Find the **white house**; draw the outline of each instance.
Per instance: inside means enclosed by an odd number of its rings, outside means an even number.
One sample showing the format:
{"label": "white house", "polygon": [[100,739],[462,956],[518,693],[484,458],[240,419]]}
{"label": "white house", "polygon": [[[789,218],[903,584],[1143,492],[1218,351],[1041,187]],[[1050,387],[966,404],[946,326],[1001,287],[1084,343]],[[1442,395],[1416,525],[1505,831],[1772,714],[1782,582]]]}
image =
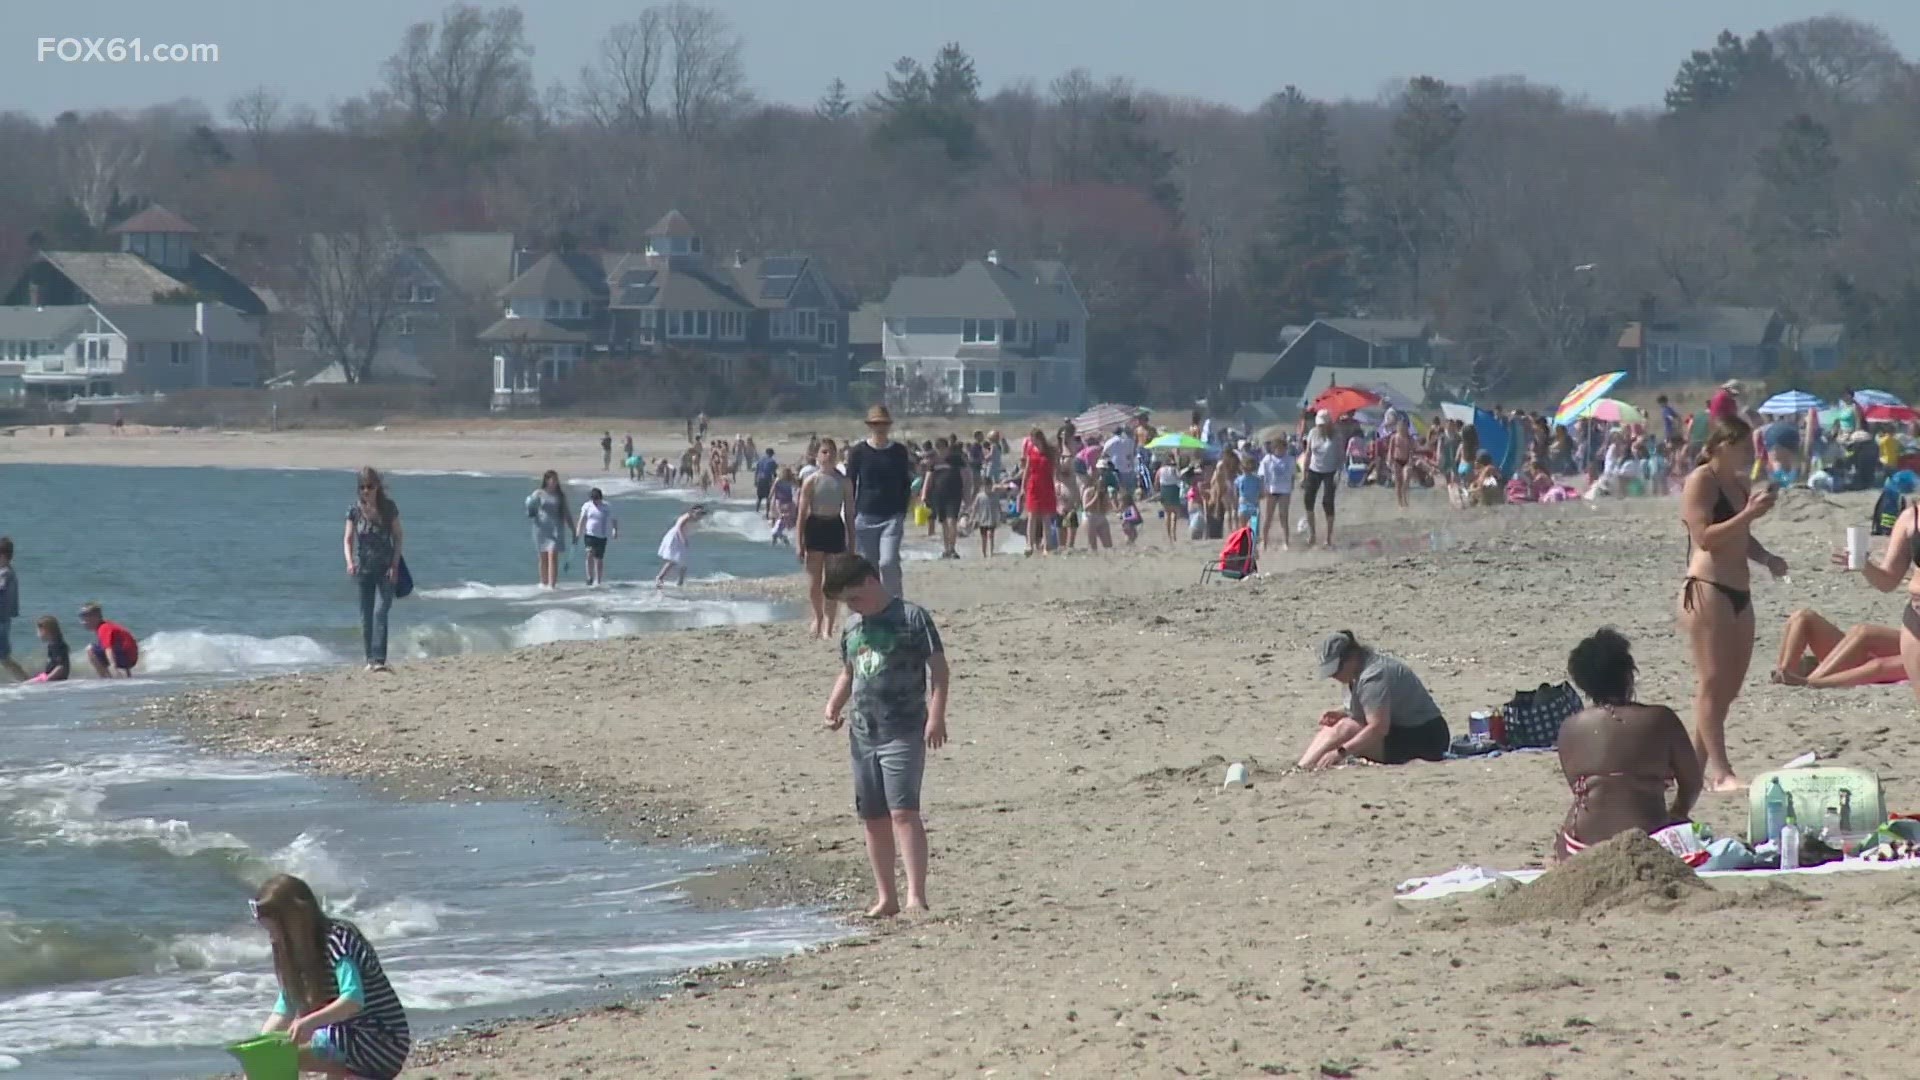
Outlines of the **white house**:
{"label": "white house", "polygon": [[885,368],[889,399],[909,410],[954,408],[977,414],[1078,410],[1085,402],[1087,309],[1064,265],[1050,260],[1017,265],[990,251],[985,259],[969,261],[945,277],[900,277],[881,304],[881,363]]}
{"label": "white house", "polygon": [[22,364],[19,376],[26,399],[35,401],[145,394],[202,387],[257,386],[262,344],[257,326],[235,309],[216,303],[188,304],[86,305],[0,308],[0,361]]}

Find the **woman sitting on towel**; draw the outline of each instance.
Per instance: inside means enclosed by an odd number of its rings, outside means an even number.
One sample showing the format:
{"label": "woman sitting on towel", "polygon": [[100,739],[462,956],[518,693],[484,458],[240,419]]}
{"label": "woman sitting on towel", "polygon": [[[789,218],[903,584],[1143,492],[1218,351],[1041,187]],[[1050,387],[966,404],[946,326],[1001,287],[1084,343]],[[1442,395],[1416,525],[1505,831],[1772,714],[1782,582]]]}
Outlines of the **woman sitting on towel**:
{"label": "woman sitting on towel", "polygon": [[1790,616],[1772,682],[1822,689],[1896,683],[1908,679],[1900,654],[1900,630],[1873,624],[1861,624],[1844,631],[1812,609],[1799,609]]}
{"label": "woman sitting on towel", "polygon": [[1418,676],[1404,662],[1360,644],[1351,631],[1341,631],[1324,638],[1318,652],[1318,674],[1342,683],[1348,690],[1348,707],[1323,713],[1318,728],[1298,764],[1303,769],[1329,768],[1356,757],[1382,764],[1402,764],[1415,759],[1441,761],[1448,749],[1451,737],[1440,710]]}
{"label": "woman sitting on towel", "polygon": [[[1574,647],[1568,659],[1569,676],[1592,704],[1561,726],[1558,743],[1559,762],[1572,790],[1573,802],[1553,847],[1556,862],[1625,831],[1639,829],[1651,834],[1686,820],[1703,788],[1703,769],[1683,723],[1669,707],[1637,704],[1633,699],[1637,670],[1627,639],[1611,628],[1603,628]],[[1666,786],[1676,784],[1672,802],[1667,801]]]}

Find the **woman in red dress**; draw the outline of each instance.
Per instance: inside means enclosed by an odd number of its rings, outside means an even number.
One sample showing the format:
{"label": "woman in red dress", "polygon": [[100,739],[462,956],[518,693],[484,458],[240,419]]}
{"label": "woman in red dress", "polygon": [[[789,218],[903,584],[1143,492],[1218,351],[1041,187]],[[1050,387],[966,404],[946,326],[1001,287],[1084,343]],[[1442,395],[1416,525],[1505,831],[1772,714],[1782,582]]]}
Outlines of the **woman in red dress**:
{"label": "woman in red dress", "polygon": [[1048,442],[1044,431],[1037,426],[1032,428],[1023,448],[1023,504],[1027,519],[1027,557],[1039,552],[1046,555],[1045,542],[1049,523],[1058,512],[1055,483],[1055,450]]}

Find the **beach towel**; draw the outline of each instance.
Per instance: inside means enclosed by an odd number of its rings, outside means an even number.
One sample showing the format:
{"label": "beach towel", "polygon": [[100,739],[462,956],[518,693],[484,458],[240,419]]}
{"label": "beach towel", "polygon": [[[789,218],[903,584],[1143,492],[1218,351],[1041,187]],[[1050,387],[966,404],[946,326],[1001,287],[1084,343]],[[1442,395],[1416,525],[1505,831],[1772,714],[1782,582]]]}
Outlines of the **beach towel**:
{"label": "beach towel", "polygon": [[[1478,891],[1503,880],[1526,884],[1538,879],[1548,871],[1537,868],[1499,871],[1477,866],[1462,866],[1446,873],[1409,879],[1395,888],[1395,899],[1409,901],[1429,900]],[[1819,875],[1854,872],[1881,871],[1902,871],[1920,869],[1920,858],[1886,862],[1875,862],[1859,859],[1847,859],[1793,870],[1761,869],[1695,871],[1700,878],[1736,877],[1746,879],[1784,875]]]}

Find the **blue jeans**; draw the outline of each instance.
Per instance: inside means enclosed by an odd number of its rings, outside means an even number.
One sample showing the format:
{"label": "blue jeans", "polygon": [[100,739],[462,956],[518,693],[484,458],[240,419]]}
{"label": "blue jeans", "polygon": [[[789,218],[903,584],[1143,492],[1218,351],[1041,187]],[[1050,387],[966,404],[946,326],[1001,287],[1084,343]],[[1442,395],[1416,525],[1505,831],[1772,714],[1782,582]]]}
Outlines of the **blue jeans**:
{"label": "blue jeans", "polygon": [[394,587],[388,576],[388,567],[364,568],[357,576],[365,658],[368,663],[385,664],[387,660],[388,628],[389,613],[394,597]]}
{"label": "blue jeans", "polygon": [[904,515],[878,518],[859,513],[855,518],[854,533],[855,551],[878,569],[882,583],[889,593],[897,597],[903,596],[903,587],[900,552],[904,529]]}

